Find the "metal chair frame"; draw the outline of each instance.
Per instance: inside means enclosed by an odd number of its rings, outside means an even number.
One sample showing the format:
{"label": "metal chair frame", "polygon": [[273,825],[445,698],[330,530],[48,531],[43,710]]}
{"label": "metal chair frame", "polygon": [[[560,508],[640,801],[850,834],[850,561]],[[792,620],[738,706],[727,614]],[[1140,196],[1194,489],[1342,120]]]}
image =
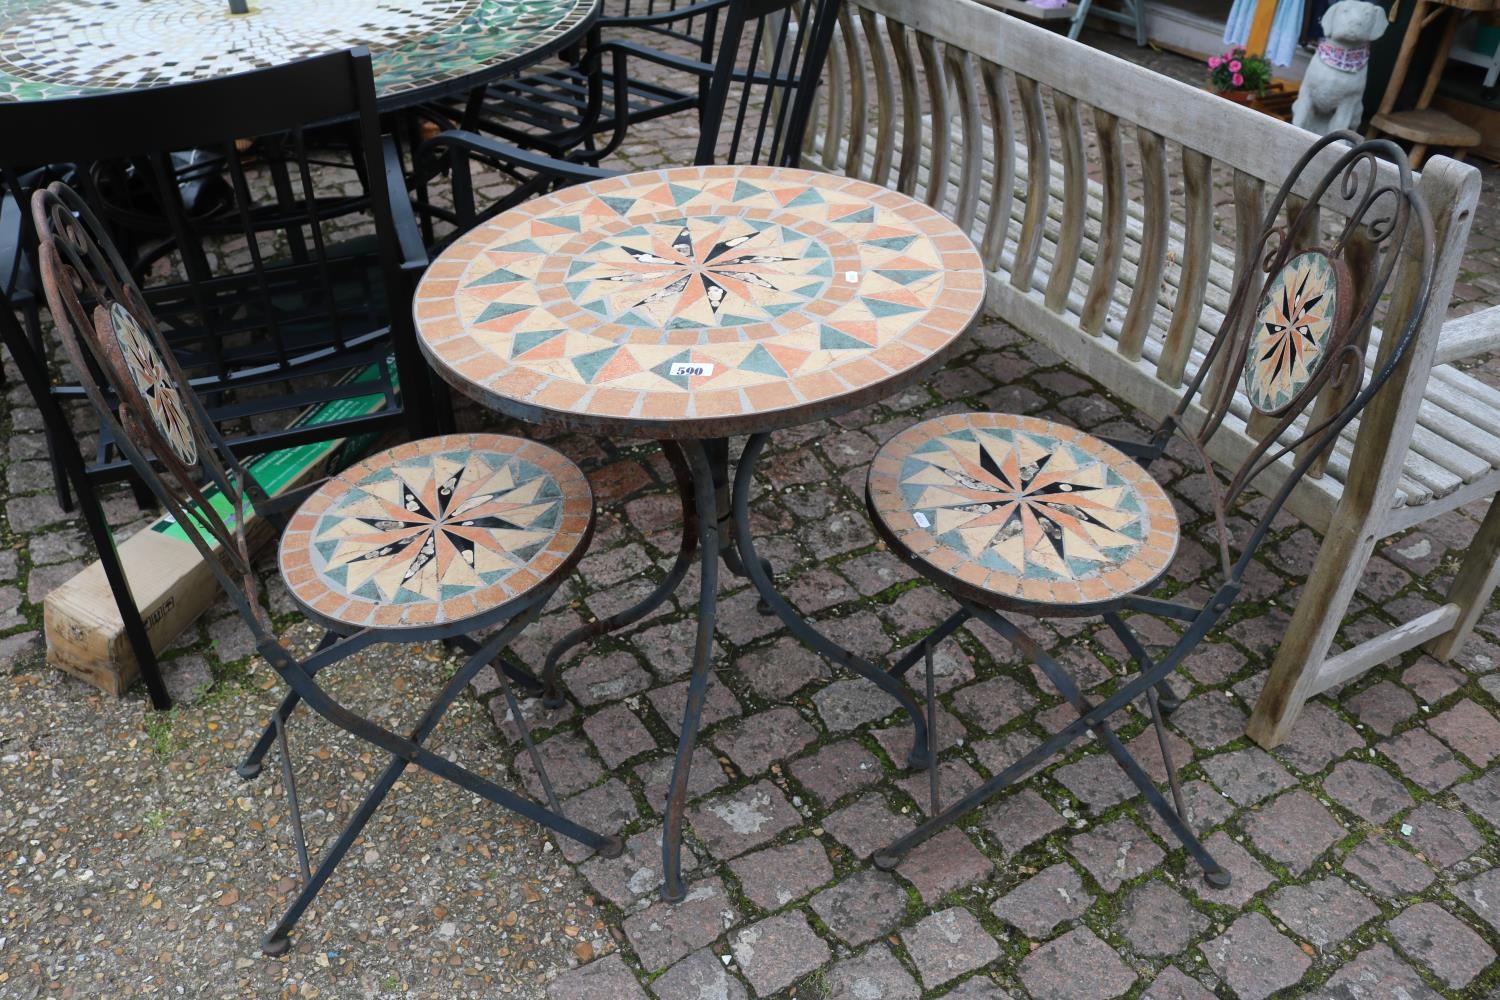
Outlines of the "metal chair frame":
{"label": "metal chair frame", "polygon": [[[406,768],[412,764],[612,858],[623,852],[623,842],[581,826],[565,817],[512,689],[513,677],[539,691],[540,680],[507,662],[496,672],[548,801],[545,806],[500,785],[425,746],[447,710],[480,670],[497,662],[512,640],[534,619],[586,550],[586,535],[574,554],[529,592],[461,621],[399,629],[366,627],[343,633],[327,630],[311,654],[299,657],[278,638],[261,604],[261,588],[243,531],[250,512],[281,521],[315,486],[278,498],[268,498],[229,447],[169,350],[140,291],[88,205],[71,189],[56,183],[36,194],[33,209],[39,235],[42,280],[65,352],[80,377],[81,388],[131,466],[183,528],[255,638],[257,651],[291,688],[236,771],[247,780],[258,775],[271,745],[277,745],[303,887],[261,942],[266,955],[283,954],[290,946],[289,934]],[[310,866],[285,725],[301,701],[338,728],[388,753],[391,759],[315,867]],[[404,735],[355,713],[315,680],[322,669],[381,642],[459,641],[471,654]],[[117,307],[126,311],[145,335],[180,392],[195,459],[188,465],[144,404],[115,350],[102,346],[111,337],[108,314]],[[218,490],[229,503],[231,516],[223,519],[207,501],[202,483]],[[24,363],[29,379],[39,374],[35,357]],[[481,642],[468,637],[498,627]]]}
{"label": "metal chair frame", "polygon": [[[408,201],[395,144],[380,133],[369,53],[357,48],[253,73],[182,85],[59,101],[0,103],[0,133],[28,138],[12,147],[29,162],[72,162],[87,199],[111,221],[111,234],[128,231],[139,243],[128,270],[165,326],[168,343],[216,421],[238,425],[230,444],[240,456],[397,428],[414,437],[430,431],[442,414],[415,341],[409,305],[411,290],[428,259]],[[81,447],[63,407],[43,407],[61,420],[47,421],[58,499],[67,510],[75,490],[82,507],[97,506],[96,484],[132,477],[131,467],[110,433],[101,434],[91,455],[66,456]],[[351,155],[340,164],[354,171],[361,193],[330,197],[318,191],[314,142],[324,143],[331,129],[350,140]],[[179,186],[224,171],[234,204],[225,210],[197,218],[184,207]],[[383,398],[372,413],[318,423],[285,424],[310,405],[377,394]],[[354,211],[372,220],[376,247],[369,253],[342,254],[329,227]],[[171,705],[149,645],[132,644],[156,708]],[[30,195],[18,163],[0,153],[0,185],[23,206]],[[265,166],[263,182],[249,176],[235,140],[260,136],[256,149]],[[246,267],[219,266],[212,258],[220,243],[240,239]],[[142,278],[166,257],[175,258],[184,279],[150,285]],[[82,398],[80,386],[61,377],[36,382],[60,401]],[[49,357],[32,309],[27,314],[29,346],[42,364]],[[35,268],[37,235],[28,213],[23,213],[22,247]],[[171,150],[215,150],[212,163],[180,164]],[[107,537],[93,528],[103,515],[85,513],[103,559],[111,559]],[[339,384],[341,373],[374,369],[375,380]],[[80,463],[86,474],[80,481],[66,470]],[[136,482],[138,499],[150,495]]]}
{"label": "metal chair frame", "polygon": [[[908,667],[916,654],[926,661],[928,713],[926,738],[935,761],[937,745],[932,648],[970,619],[981,622],[1008,641],[1043,673],[1079,716],[1026,755],[944,808],[934,766],[931,773],[932,818],[875,855],[876,866],[891,870],[910,851],[1092,731],[1203,870],[1211,887],[1227,887],[1231,878],[1189,827],[1175,763],[1169,753],[1164,718],[1177,704],[1167,680],[1230,610],[1242,589],[1244,573],[1298,480],[1318,470],[1341,430],[1370,402],[1406,360],[1426,307],[1435,259],[1433,225],[1401,148],[1386,140],[1367,141],[1345,131],[1320,138],[1301,158],[1270,205],[1251,259],[1261,264],[1240,274],[1221,330],[1174,411],[1162,421],[1148,443],[1104,439],[1148,469],[1176,438],[1186,442],[1209,479],[1223,581],[1201,606],[1151,597],[1151,583],[1135,593],[1088,607],[1058,607],[1006,597],[955,580],[908,550],[877,516],[871,519],[896,555],[957,599],[960,607],[900,662]],[[1254,313],[1266,289],[1293,254],[1317,246],[1355,271],[1353,287],[1362,302],[1342,330],[1333,330],[1317,371],[1278,412],[1254,411],[1263,431],[1256,446],[1225,477],[1207,454],[1208,442],[1226,419],[1252,341]],[[1134,661],[1138,672],[1097,702],[1084,695],[1062,665],[1005,614],[1011,610],[1038,617],[1100,614]],[[1170,803],[1108,725],[1109,717],[1144,695],[1173,796]],[[1154,657],[1121,613],[1139,613],[1186,623],[1182,636],[1160,657]],[[1243,544],[1236,545],[1228,520],[1259,481],[1272,484]],[[1318,240],[1319,204],[1329,192],[1351,210],[1331,248]],[[1370,346],[1374,314],[1399,265],[1402,277],[1386,315],[1406,317],[1401,329]],[[1324,171],[1310,186],[1302,175],[1321,163]],[[1374,349],[1373,376],[1365,385],[1367,351]],[[1395,163],[1394,178],[1381,176],[1381,159]]]}

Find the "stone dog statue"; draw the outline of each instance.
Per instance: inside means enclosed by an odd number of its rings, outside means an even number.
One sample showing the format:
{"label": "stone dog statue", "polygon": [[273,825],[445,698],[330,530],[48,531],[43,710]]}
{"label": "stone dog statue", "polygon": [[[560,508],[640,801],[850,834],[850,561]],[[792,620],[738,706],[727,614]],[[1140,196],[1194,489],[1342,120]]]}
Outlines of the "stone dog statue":
{"label": "stone dog statue", "polygon": [[1371,42],[1381,37],[1387,26],[1387,15],[1379,5],[1361,0],[1341,0],[1328,8],[1320,21],[1325,36],[1307,70],[1299,93],[1292,108],[1293,124],[1315,133],[1324,134],[1341,129],[1358,129],[1363,113],[1363,100]]}

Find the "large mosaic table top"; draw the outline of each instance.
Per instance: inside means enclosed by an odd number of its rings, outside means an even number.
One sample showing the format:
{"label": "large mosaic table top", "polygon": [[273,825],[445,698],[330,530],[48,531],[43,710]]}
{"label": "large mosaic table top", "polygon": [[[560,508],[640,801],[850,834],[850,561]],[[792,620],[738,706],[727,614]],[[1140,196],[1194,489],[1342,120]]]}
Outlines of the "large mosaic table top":
{"label": "large mosaic table top", "polygon": [[195,81],[268,67],[362,44],[371,50],[378,94],[385,103],[413,101],[438,89],[458,88],[485,75],[495,75],[550,53],[582,35],[596,16],[600,0],[249,0],[250,14],[230,15],[227,0],[10,0],[0,5],[0,101],[63,98]]}
{"label": "large mosaic table top", "polygon": [[981,313],[985,284],[984,266],[970,239],[939,213],[897,192],[832,174],[761,167],[709,166],[632,174],[577,186],[527,203],[472,230],[443,253],[422,278],[414,304],[422,347],[435,368],[459,390],[511,416],[579,428],[677,438],[704,438],[777,429],[836,413],[888,395],[935,368]]}
{"label": "large mosaic table top", "polygon": [[291,595],[310,617],[340,631],[366,627],[412,629],[458,623],[491,612],[555,583],[582,557],[592,527],[592,494],[582,471],[558,452],[538,443],[501,435],[458,433],[404,444],[365,459],[322,484],[295,513],[282,537],[279,552],[281,570]]}
{"label": "large mosaic table top", "polygon": [[878,526],[899,553],[980,601],[1006,607],[1045,605],[1054,610],[1095,608],[1149,586],[1166,572],[1175,554],[1180,532],[1176,514],[1162,488],[1140,465],[1113,446],[1081,430],[1045,419],[997,413],[965,413],[932,418],[902,431],[883,446],[870,467],[867,499]]}

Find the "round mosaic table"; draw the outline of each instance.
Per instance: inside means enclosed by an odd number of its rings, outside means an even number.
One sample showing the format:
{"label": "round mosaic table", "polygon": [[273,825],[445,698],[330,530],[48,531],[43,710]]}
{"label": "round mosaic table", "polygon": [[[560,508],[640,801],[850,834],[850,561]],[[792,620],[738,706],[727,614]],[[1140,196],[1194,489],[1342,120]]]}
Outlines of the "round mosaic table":
{"label": "round mosaic table", "polygon": [[896,553],[941,584],[985,605],[1053,614],[1089,614],[1158,581],[1171,565],[1180,536],[1176,513],[1162,488],[1139,463],[1094,435],[1050,420],[1000,413],[961,413],[932,418],[901,431],[880,449],[870,467],[866,492],[873,521]]}
{"label": "round mosaic table", "polygon": [[66,98],[195,81],[255,70],[361,44],[371,50],[378,94],[384,106],[413,104],[441,92],[462,90],[540,59],[579,39],[597,17],[601,0],[249,0],[249,14],[231,15],[227,0],[12,0],[0,6],[0,101]]}
{"label": "round mosaic table", "polygon": [[[445,381],[490,408],[524,420],[606,435],[658,438],[676,473],[684,507],[682,543],[673,566],[653,592],[633,606],[568,634],[549,652],[546,675],[554,685],[563,653],[582,641],[639,621],[664,603],[699,555],[698,628],[677,756],[664,818],[664,898],[681,900],[680,845],[689,767],[705,700],[713,650],[719,561],[755,583],[765,613],[777,613],[791,632],[823,656],[871,680],[898,701],[913,719],[913,764],[929,760],[925,718],[900,677],[905,665],[884,669],[835,644],[804,619],[777,591],[749,533],[749,497],[757,460],[772,431],[828,417],[896,393],[940,366],[981,313],[986,279],[982,260],[968,237],[936,211],[896,192],[837,175],[751,166],[707,166],[632,174],[573,187],[502,213],[454,243],[431,265],[417,289],[414,306],[421,348]],[[730,487],[728,437],[749,434]]]}

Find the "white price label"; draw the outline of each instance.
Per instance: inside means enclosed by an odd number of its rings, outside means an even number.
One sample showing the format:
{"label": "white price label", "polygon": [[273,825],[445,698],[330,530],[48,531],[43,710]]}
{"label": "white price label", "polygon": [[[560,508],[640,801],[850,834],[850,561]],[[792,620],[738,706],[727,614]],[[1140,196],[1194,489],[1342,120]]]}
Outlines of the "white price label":
{"label": "white price label", "polygon": [[918,511],[913,513],[913,518],[919,527],[924,528],[924,529],[930,527],[930,522],[928,518],[924,513]]}
{"label": "white price label", "polygon": [[715,367],[712,363],[683,362],[674,362],[669,369],[669,375],[673,377],[706,377],[712,375]]}
{"label": "white price label", "polygon": [[848,271],[845,275],[846,282],[852,284],[858,284],[860,279],[859,271]]}

